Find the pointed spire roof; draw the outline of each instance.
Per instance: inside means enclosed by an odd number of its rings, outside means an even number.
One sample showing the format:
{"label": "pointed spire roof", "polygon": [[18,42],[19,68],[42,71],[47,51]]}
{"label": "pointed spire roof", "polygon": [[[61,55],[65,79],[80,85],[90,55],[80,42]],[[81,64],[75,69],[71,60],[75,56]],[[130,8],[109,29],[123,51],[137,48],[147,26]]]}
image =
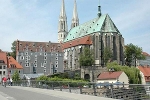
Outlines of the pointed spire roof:
{"label": "pointed spire roof", "polygon": [[78,15],[77,10],[76,0],[74,0],[74,4],[73,15],[73,19],[78,19]]}
{"label": "pointed spire roof", "polygon": [[119,31],[113,22],[108,14],[107,13],[106,18],[104,24],[104,26],[102,28],[102,32],[114,32],[121,33]]}
{"label": "pointed spire roof", "polygon": [[98,17],[102,16],[101,15],[101,11],[100,0],[99,0],[98,11]]}
{"label": "pointed spire roof", "polygon": [[62,5],[60,15],[60,17],[66,17],[65,6],[64,0],[62,0]]}

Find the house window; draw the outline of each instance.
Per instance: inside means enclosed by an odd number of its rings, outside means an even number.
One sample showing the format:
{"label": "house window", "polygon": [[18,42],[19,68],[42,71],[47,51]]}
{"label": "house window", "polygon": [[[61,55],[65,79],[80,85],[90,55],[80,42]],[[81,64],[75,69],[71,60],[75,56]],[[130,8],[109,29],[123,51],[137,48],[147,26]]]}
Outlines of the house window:
{"label": "house window", "polygon": [[28,52],[26,52],[25,55],[28,55]]}
{"label": "house window", "polygon": [[37,67],[37,64],[34,64],[34,67]]}
{"label": "house window", "polygon": [[47,60],[47,57],[44,57],[44,60]]}
{"label": "house window", "polygon": [[44,69],[44,72],[46,72],[46,69]]}
{"label": "house window", "polygon": [[6,66],[3,66],[3,69],[6,69]]}
{"label": "house window", "polygon": [[46,65],[44,63],[44,68],[46,68]]}
{"label": "house window", "polygon": [[20,60],[24,60],[24,56],[20,56]]}
{"label": "house window", "polygon": [[37,63],[37,60],[35,60],[34,63]]}
{"label": "house window", "polygon": [[54,62],[57,64],[58,64],[58,61]]}
{"label": "house window", "polygon": [[9,73],[13,72],[11,71],[10,69]]}
{"label": "house window", "polygon": [[58,56],[58,53],[56,53],[56,56]]}
{"label": "house window", "polygon": [[56,70],[55,68],[54,73],[57,73],[57,69]]}
{"label": "house window", "polygon": [[58,60],[58,57],[56,57],[56,60]]}
{"label": "house window", "polygon": [[47,53],[44,53],[45,56],[47,56]]}
{"label": "house window", "polygon": [[35,55],[35,59],[37,59],[37,55]]}
{"label": "house window", "polygon": [[3,71],[3,75],[5,75],[5,71]]}
{"label": "house window", "polygon": [[29,63],[26,63],[25,66],[28,67],[29,67]]}
{"label": "house window", "polygon": [[10,64],[11,68],[15,68],[17,66],[14,64]]}
{"label": "house window", "polygon": [[46,62],[48,61],[44,61],[44,64],[48,63]]}
{"label": "house window", "polygon": [[2,75],[2,71],[0,71],[0,75]]}
{"label": "house window", "polygon": [[28,60],[26,60],[25,63],[28,63]]}
{"label": "house window", "polygon": [[18,72],[20,73],[20,69]]}
{"label": "house window", "polygon": [[56,68],[58,68],[58,65],[55,65]]}
{"label": "house window", "polygon": [[0,69],[2,69],[2,66],[0,66]]}

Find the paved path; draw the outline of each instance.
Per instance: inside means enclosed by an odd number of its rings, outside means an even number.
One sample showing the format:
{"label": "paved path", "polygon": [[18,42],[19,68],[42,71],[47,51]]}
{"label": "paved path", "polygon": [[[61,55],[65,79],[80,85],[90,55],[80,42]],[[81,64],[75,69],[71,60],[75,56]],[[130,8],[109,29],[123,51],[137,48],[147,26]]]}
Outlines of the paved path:
{"label": "paved path", "polygon": [[104,98],[93,96],[78,94],[65,92],[52,90],[42,89],[37,88],[23,87],[11,86],[13,87],[5,87],[7,88],[0,86],[0,100],[113,100],[115,99]]}

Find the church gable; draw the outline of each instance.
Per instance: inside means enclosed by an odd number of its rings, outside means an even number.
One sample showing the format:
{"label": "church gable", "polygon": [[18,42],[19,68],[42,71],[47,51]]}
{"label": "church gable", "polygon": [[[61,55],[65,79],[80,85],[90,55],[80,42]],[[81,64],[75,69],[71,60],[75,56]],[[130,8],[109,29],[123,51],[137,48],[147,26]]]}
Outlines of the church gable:
{"label": "church gable", "polygon": [[119,31],[111,19],[108,14],[107,14],[101,29],[102,32],[109,32],[113,33],[113,32],[117,33],[121,33]]}

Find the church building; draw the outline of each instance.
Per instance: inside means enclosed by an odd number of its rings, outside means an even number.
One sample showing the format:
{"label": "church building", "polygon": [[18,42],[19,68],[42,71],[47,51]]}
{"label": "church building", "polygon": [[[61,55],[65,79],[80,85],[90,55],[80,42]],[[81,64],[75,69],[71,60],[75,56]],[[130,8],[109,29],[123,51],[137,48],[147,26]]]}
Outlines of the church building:
{"label": "church building", "polygon": [[114,23],[108,14],[102,14],[101,11],[101,7],[99,4],[98,9],[98,13],[96,17],[96,18],[90,20],[84,23],[79,25],[79,20],[78,16],[76,0],[75,0],[74,4],[73,15],[72,20],[71,27],[70,31],[68,31],[67,20],[67,16],[66,16],[64,0],[62,0],[62,5],[59,19],[58,36],[58,42],[62,43],[63,44],[64,56],[64,63],[65,61],[64,67],[68,69],[74,69],[72,70],[78,69],[80,68],[79,59],[80,54],[85,46],[91,48],[89,49],[94,50],[94,54],[95,66],[102,66],[104,65],[104,61],[103,57],[104,53],[103,54],[105,46],[106,47],[111,49],[113,55],[112,60],[117,62],[119,64],[124,64],[124,39],[122,35],[115,25]]}

